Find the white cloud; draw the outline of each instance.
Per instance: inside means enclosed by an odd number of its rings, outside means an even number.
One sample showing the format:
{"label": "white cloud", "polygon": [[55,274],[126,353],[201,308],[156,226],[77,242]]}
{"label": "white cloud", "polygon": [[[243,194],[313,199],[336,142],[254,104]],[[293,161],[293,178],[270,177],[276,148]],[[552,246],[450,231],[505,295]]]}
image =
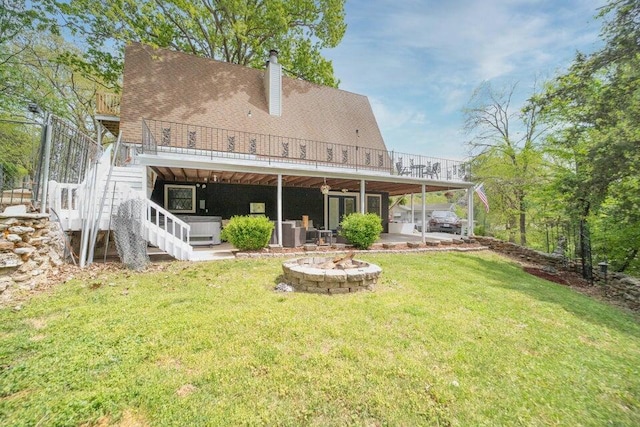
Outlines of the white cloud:
{"label": "white cloud", "polygon": [[[369,97],[369,100],[376,119],[380,127],[391,129],[397,128],[409,125],[421,125],[425,123],[427,119],[427,114],[423,111],[416,110],[408,106],[399,106],[392,101],[386,103],[380,99]],[[395,105],[396,108],[392,108],[391,105]]]}
{"label": "white cloud", "polygon": [[570,0],[560,2],[553,0],[447,0],[350,0],[347,4],[347,33],[341,45],[327,53],[332,60],[342,88],[368,96],[386,141],[406,146],[406,152],[416,147],[416,141],[427,139],[433,145],[449,153],[455,145],[460,157],[465,155],[459,130],[462,125],[461,109],[465,106],[474,88],[487,79],[497,85],[519,81],[520,98],[526,98],[532,82],[538,75],[549,77],[570,63],[576,50],[592,50],[598,38],[600,23],[592,20],[597,8],[606,0]]}

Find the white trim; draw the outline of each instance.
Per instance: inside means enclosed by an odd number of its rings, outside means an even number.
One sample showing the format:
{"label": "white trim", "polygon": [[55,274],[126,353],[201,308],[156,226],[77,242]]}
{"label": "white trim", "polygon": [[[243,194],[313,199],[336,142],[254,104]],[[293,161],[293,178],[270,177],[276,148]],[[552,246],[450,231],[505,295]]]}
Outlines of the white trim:
{"label": "white trim", "polygon": [[474,198],[475,186],[472,190],[470,187],[467,191],[468,203],[467,210],[467,237],[472,238],[474,235]]}
{"label": "white trim", "polygon": [[308,165],[289,163],[258,161],[248,159],[224,158],[219,158],[204,160],[200,156],[161,152],[157,154],[139,154],[138,159],[141,165],[160,167],[169,167],[251,173],[255,173],[276,175],[280,173],[284,175],[326,178],[332,178],[361,180],[402,184],[422,184],[449,189],[461,189],[472,188],[474,184],[470,182],[437,180],[405,176],[391,175],[386,171],[369,171],[338,168],[323,165],[311,169]]}
{"label": "white trim", "polygon": [[[168,184],[164,184],[164,208],[168,211],[174,213],[196,213],[196,189],[195,185],[190,185]],[[192,209],[188,210],[173,210],[169,209],[168,192],[169,188],[187,188],[192,190]]]}
{"label": "white trim", "polygon": [[422,216],[421,221],[422,219],[421,233],[422,243],[424,244],[426,241],[426,235],[425,237],[426,229],[426,191],[425,184],[422,184],[421,190],[422,202]]}
{"label": "white trim", "polygon": [[283,212],[283,201],[282,178],[282,174],[278,174],[277,177],[277,232],[278,244],[281,248],[283,244],[282,228]]}

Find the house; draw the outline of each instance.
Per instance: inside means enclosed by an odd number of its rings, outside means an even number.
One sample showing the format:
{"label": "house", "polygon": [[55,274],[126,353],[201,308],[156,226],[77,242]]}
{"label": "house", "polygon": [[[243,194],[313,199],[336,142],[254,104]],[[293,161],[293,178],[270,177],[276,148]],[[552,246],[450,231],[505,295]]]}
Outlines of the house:
{"label": "house", "polygon": [[[118,159],[125,159],[121,171],[137,171],[130,184],[143,192],[155,212],[155,225],[169,234],[180,234],[177,239],[190,244],[194,236],[193,229],[238,215],[256,214],[267,216],[276,222],[276,241],[282,244],[282,222],[308,217],[317,229],[336,230],[343,216],[353,212],[371,212],[379,215],[387,233],[389,195],[471,188],[468,166],[461,162],[416,154],[398,153],[386,147],[367,97],[361,95],[284,76],[275,51],[271,51],[264,70],[260,70],[133,43],[126,47],[122,97],[120,101],[104,95],[98,103],[101,123],[113,132],[121,132]],[[178,224],[181,232],[168,231],[167,223]],[[153,213],[146,219],[153,223]]]}

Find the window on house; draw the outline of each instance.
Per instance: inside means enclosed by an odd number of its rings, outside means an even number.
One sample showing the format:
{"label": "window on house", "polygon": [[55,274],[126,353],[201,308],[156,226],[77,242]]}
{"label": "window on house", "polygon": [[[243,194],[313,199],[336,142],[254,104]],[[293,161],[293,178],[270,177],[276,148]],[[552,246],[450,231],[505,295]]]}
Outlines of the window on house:
{"label": "window on house", "polygon": [[195,186],[185,185],[165,185],[165,209],[171,212],[184,213],[195,213]]}
{"label": "window on house", "polygon": [[381,195],[366,195],[366,212],[368,213],[372,213],[376,214],[381,217]]}

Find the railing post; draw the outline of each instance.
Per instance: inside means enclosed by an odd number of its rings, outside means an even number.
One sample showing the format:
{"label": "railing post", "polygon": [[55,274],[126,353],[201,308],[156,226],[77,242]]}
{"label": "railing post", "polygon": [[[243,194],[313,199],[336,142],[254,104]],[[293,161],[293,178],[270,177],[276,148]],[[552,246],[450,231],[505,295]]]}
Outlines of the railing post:
{"label": "railing post", "polygon": [[393,175],[394,166],[395,160],[395,155],[393,150],[392,149],[391,154],[390,174]]}
{"label": "railing post", "polygon": [[49,167],[50,169],[51,146],[52,136],[52,116],[49,114],[46,119],[45,126],[44,162],[43,173],[42,191],[41,206],[41,212],[42,214],[46,213],[47,197],[49,176],[50,174]]}

